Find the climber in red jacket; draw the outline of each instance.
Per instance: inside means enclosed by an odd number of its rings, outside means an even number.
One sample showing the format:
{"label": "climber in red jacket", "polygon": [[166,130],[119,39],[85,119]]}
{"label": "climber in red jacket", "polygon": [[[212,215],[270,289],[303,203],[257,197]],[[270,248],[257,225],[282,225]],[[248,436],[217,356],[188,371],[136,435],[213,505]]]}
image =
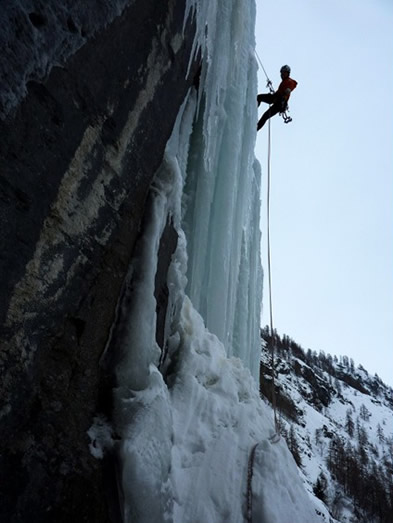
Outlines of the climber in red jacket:
{"label": "climber in red jacket", "polygon": [[271,104],[269,108],[262,116],[258,122],[257,130],[261,129],[268,119],[278,113],[284,113],[287,108],[288,100],[292,91],[296,88],[297,82],[290,77],[290,67],[287,65],[283,65],[280,70],[281,78],[282,80],[277,90],[277,91],[269,93],[257,95],[257,99],[258,107],[262,101],[263,102]]}

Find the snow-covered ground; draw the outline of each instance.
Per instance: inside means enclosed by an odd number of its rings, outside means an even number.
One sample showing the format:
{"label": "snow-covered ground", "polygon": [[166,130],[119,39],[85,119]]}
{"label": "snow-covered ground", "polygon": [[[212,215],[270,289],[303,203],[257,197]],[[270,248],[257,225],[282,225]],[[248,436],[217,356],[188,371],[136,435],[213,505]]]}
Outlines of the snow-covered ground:
{"label": "snow-covered ground", "polygon": [[[171,353],[179,355],[179,363],[174,375],[167,378],[172,382],[169,392],[157,374],[157,392],[169,401],[172,423],[166,427],[171,438],[170,469],[165,497],[167,502],[161,504],[169,509],[164,520],[186,523],[242,521],[247,507],[248,469],[251,450],[258,443],[251,484],[252,520],[259,523],[306,522],[314,521],[307,496],[302,488],[294,461],[282,439],[278,442],[270,442],[274,432],[270,410],[261,402],[258,389],[249,372],[239,359],[227,357],[223,346],[216,337],[207,331],[201,318],[186,297],[183,303],[176,334],[171,341]],[[156,411],[153,428],[150,414],[145,421],[148,426],[138,425],[142,439],[154,428],[155,437],[148,439],[160,448],[160,454],[165,456],[166,452],[162,445],[163,430],[156,431]],[[158,492],[152,492],[148,500],[140,498],[139,472],[135,482],[126,482],[134,496],[138,492],[137,498],[141,504],[140,511],[145,514],[145,506],[154,506],[153,500],[160,499],[161,485],[157,484]],[[135,461],[132,457],[141,455],[140,442],[131,437],[127,444],[126,463],[135,475]],[[145,445],[140,464],[144,471],[152,456],[150,444]],[[159,415],[165,416],[166,412],[160,409]],[[149,516],[141,521],[153,521]]]}
{"label": "snow-covered ground", "polygon": [[[125,496],[125,521],[193,523],[205,522],[224,523],[246,521],[248,508],[254,523],[311,523],[318,520],[300,479],[295,462],[283,439],[276,440],[270,409],[261,401],[256,383],[240,359],[227,357],[224,347],[217,337],[209,332],[188,298],[184,296],[174,332],[169,341],[171,358],[165,382],[161,374],[154,365],[150,365],[147,388],[139,391],[121,389],[122,397],[119,401],[122,419],[131,423],[123,422],[121,452],[123,460],[123,488]],[[252,449],[257,444],[251,480],[249,466]]]}
{"label": "snow-covered ground", "polygon": [[[332,360],[332,368],[335,374],[343,376],[343,379],[334,378],[331,373],[316,364],[310,364],[289,352],[281,352],[277,357],[277,381],[281,395],[293,400],[297,410],[296,419],[292,418],[283,412],[279,413],[280,423],[287,435],[293,430],[298,448],[301,462],[299,472],[314,504],[323,521],[330,523],[337,521],[344,523],[363,521],[354,515],[355,509],[351,496],[337,480],[329,469],[327,462],[335,439],[341,440],[345,449],[353,448],[357,457],[361,452],[365,452],[367,462],[364,466],[364,475],[374,460],[380,466],[385,462],[392,462],[393,456],[393,421],[392,410],[393,391],[381,382],[378,388],[374,390],[377,379],[368,375],[361,367],[357,369]],[[314,493],[314,488],[322,472],[328,483],[324,488],[325,504]],[[323,395],[326,390],[327,405],[322,405],[316,398],[315,387],[309,382],[316,378]],[[263,354],[263,363],[270,367],[270,354],[265,350]],[[359,440],[359,428],[366,431],[361,443]],[[353,433],[348,426],[348,417],[353,421]],[[367,518],[368,523],[374,523],[380,520]],[[298,372],[293,371],[297,365]],[[388,491],[390,486],[385,485]]]}

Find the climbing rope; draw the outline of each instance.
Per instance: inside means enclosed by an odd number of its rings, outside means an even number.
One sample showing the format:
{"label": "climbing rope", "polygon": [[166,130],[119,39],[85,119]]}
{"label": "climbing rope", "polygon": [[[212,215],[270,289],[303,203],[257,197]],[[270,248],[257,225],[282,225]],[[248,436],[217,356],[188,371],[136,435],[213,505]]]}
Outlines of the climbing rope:
{"label": "climbing rope", "polygon": [[267,80],[267,84],[266,85],[269,89],[272,94],[274,91],[272,83],[268,76],[261,60],[258,54],[256,48],[255,50],[255,54],[259,63],[260,64],[265,75]]}
{"label": "climbing rope", "polygon": [[[279,429],[277,416],[275,382],[275,342],[273,316],[272,284],[271,257],[270,230],[270,198],[271,188],[270,190],[271,182],[271,123],[269,117],[268,124],[268,153],[267,170],[268,174],[267,181],[267,250],[268,270],[269,292],[270,325],[271,343],[272,371],[272,403],[274,415],[274,424],[276,433],[275,436],[279,437]],[[271,81],[255,48],[255,54],[267,79],[267,87],[269,87],[270,92],[274,92]],[[284,117],[285,124],[287,122]]]}
{"label": "climbing rope", "polygon": [[259,443],[256,443],[252,448],[250,454],[248,464],[247,488],[247,506],[246,519],[247,523],[252,523],[252,480],[254,464],[255,454],[256,449]]}
{"label": "climbing rope", "polygon": [[274,415],[274,423],[277,436],[279,431],[277,416],[275,382],[275,337],[274,333],[273,310],[272,287],[271,253],[270,232],[270,205],[271,183],[271,131],[270,118],[268,121],[268,148],[267,171],[268,174],[267,179],[267,256],[268,270],[269,292],[270,327],[271,341],[272,374],[272,403]]}

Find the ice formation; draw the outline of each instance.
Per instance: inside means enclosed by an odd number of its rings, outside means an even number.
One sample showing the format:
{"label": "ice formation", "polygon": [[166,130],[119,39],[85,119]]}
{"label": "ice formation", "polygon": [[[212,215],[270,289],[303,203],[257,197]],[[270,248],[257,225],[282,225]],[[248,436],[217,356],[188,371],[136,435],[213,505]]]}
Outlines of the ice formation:
{"label": "ice formation", "polygon": [[[260,200],[260,168],[254,157],[256,109],[255,105],[257,74],[254,53],[254,3],[244,6],[229,1],[210,4],[208,10],[198,5],[196,17],[201,16],[207,23],[206,35],[200,36],[204,59],[202,66],[199,94],[199,110],[191,136],[184,192],[184,218],[182,223],[187,235],[188,268],[187,272],[188,282],[187,292],[194,306],[203,317],[208,329],[222,341],[228,354],[240,357],[249,368],[257,380],[259,370],[259,326],[262,279],[258,246],[260,242],[259,220]],[[197,27],[206,27],[200,19]]]}
{"label": "ice formation", "polygon": [[[257,444],[252,484],[252,515],[254,523],[312,523],[315,518],[292,458],[284,442],[270,442],[274,431],[269,410],[260,399],[258,385],[260,349],[259,328],[262,276],[259,254],[260,169],[254,155],[257,116],[255,99],[257,86],[254,46],[255,2],[199,0],[189,3],[187,14],[197,19],[196,48],[202,51],[202,67],[199,88],[191,90],[180,111],[162,165],[157,174],[149,199],[149,216],[129,276],[131,283],[121,306],[122,356],[117,367],[116,411],[117,433],[121,436],[122,479],[124,520],[131,523],[237,523],[246,519],[249,478],[248,466],[251,449]],[[155,340],[155,311],[154,286],[159,243],[169,215],[179,237],[168,275],[170,323],[167,327],[168,352],[160,366],[160,351]]]}

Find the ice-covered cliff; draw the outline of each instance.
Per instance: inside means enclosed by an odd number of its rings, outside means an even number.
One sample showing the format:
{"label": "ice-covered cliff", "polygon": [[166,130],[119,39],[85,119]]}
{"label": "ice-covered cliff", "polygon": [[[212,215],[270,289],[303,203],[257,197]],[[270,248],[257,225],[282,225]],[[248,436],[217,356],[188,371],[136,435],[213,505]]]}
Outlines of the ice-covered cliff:
{"label": "ice-covered cliff", "polygon": [[54,0],[49,8],[33,0],[21,0],[17,3],[7,2],[2,13],[4,50],[0,132],[0,210],[2,218],[0,268],[5,277],[0,283],[1,357],[0,519],[13,523],[88,521],[235,523],[245,520],[261,523],[312,523],[315,517],[286,445],[275,438],[270,412],[260,400],[257,380],[260,354],[259,329],[262,276],[259,254],[260,168],[254,157],[256,126],[256,64],[254,56],[255,3],[236,0],[209,1],[114,0],[105,4],[91,0],[84,5]]}
{"label": "ice-covered cliff", "polygon": [[0,328],[0,521],[13,522],[108,521],[114,509],[110,494],[116,482],[111,458],[98,461],[90,454],[88,430],[97,411],[111,416],[112,373],[98,363],[108,341],[120,293],[144,215],[147,195],[155,173],[160,165],[180,107],[199,68],[198,55],[189,67],[195,28],[191,21],[184,26],[185,0],[173,0],[158,3],[154,0],[87,1],[53,0],[48,4],[34,0],[3,1],[1,10],[0,155]]}
{"label": "ice-covered cliff", "polygon": [[[133,260],[113,336],[114,352],[122,354],[116,365],[116,410],[114,425],[119,441],[108,439],[110,429],[100,417],[90,431],[93,452],[105,452],[105,447],[115,448],[121,457],[122,512],[124,521],[142,523],[184,523],[205,522],[312,523],[316,517],[285,443],[275,439],[270,411],[260,400],[258,382],[260,351],[259,325],[262,279],[259,251],[260,168],[254,157],[256,119],[256,63],[254,55],[255,4],[227,0],[219,3],[190,2],[188,15],[196,18],[195,52],[201,51],[202,64],[198,86],[191,89],[180,111],[161,166],[156,175],[150,195],[149,210],[138,245],[138,256]],[[155,283],[159,263],[160,241],[169,223],[177,236],[166,279],[167,307],[163,336],[157,344],[157,327]]]}

